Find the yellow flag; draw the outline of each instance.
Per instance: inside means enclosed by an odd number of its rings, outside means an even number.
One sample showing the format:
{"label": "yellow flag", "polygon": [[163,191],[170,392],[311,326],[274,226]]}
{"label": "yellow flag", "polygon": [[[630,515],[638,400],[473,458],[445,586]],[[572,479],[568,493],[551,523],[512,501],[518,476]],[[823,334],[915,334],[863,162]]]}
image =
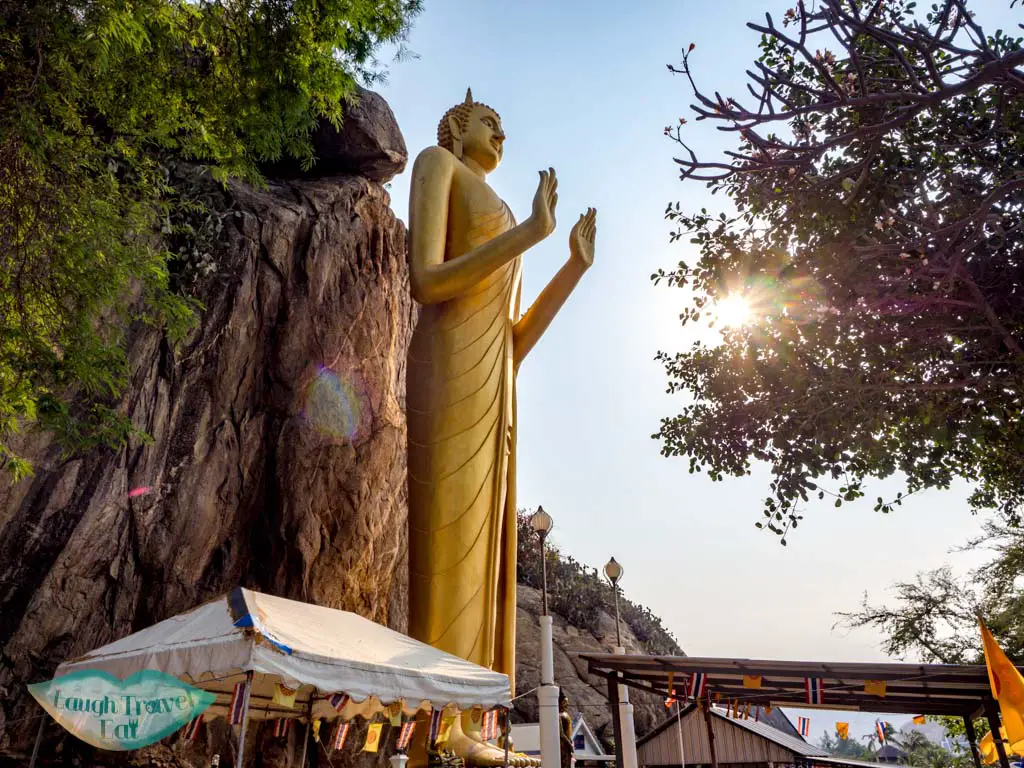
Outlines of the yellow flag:
{"label": "yellow flag", "polygon": [[442,719],[442,721],[438,735],[435,741],[436,744],[446,744],[450,736],[455,720],[455,716],[450,716]]}
{"label": "yellow flag", "polygon": [[315,742],[320,742],[320,735],[321,719],[314,719],[312,723],[312,727],[313,737]]}
{"label": "yellow flag", "polygon": [[297,689],[291,689],[277,682],[275,686],[272,702],[275,704],[285,707],[294,708]]}
{"label": "yellow flag", "polygon": [[980,617],[979,622],[992,694],[998,701],[1007,738],[1013,751],[1018,752],[1024,748],[1024,678],[1000,648]]}
{"label": "yellow flag", "polygon": [[401,702],[395,702],[388,708],[389,724],[393,727],[400,727],[402,724],[402,707]]}
{"label": "yellow flag", "polygon": [[926,717],[923,715],[918,715],[913,717],[913,723],[920,725],[924,725],[926,722]]}
{"label": "yellow flag", "polygon": [[760,689],[762,685],[762,676],[758,675],[743,675],[743,685],[745,688],[756,689]]}
{"label": "yellow flag", "polygon": [[840,739],[848,739],[849,735],[849,722],[836,722],[836,731]]}
{"label": "yellow flag", "polygon": [[362,751],[367,752],[376,753],[378,750],[383,723],[371,723],[368,728],[366,740]]}
{"label": "yellow flag", "polygon": [[[993,737],[992,731],[983,736],[978,742],[978,748],[983,763],[987,765],[993,764],[998,761],[998,754]],[[1000,730],[1001,737],[1005,740],[1005,729],[1001,727]]]}
{"label": "yellow flag", "polygon": [[886,682],[879,680],[866,680],[864,686],[864,690],[866,694],[882,697],[886,697]]}

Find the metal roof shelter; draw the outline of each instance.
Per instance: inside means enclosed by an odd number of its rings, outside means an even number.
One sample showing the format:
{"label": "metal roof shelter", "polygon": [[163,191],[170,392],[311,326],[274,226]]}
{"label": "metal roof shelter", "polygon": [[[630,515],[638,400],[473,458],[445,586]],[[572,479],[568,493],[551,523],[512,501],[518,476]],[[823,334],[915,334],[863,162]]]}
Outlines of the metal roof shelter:
{"label": "metal roof shelter", "polygon": [[716,749],[713,759],[706,722],[692,701],[677,715],[672,715],[637,742],[639,763],[644,767],[709,765],[716,761],[720,766],[788,765],[811,765],[811,759],[828,757],[828,753],[819,747],[809,744],[800,737],[782,732],[768,724],[750,719],[734,718],[714,707],[710,711]]}
{"label": "metal roof shelter", "polygon": [[[605,677],[609,682],[609,697],[617,704],[617,683],[668,697],[670,674],[677,695],[683,691],[690,673],[706,674],[706,691],[725,700],[749,704],[920,715],[963,716],[977,767],[981,767],[972,720],[985,714],[996,733],[999,720],[999,707],[992,697],[986,667],[979,665],[950,665],[899,663],[806,662],[731,658],[597,654],[583,653],[579,657],[587,662],[590,673]],[[807,678],[821,679],[823,686],[823,704],[816,707],[807,704]],[[866,681],[885,681],[887,690],[884,696],[865,693]],[[760,676],[762,685],[757,689],[744,687],[744,676]],[[996,742],[1002,768],[1010,767],[1001,743]]]}

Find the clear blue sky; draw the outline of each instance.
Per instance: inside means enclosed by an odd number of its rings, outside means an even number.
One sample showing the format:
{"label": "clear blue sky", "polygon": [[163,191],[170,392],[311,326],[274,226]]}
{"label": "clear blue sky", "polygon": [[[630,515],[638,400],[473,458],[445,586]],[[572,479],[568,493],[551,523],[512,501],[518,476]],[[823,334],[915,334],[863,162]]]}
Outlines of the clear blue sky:
{"label": "clear blue sky", "polygon": [[[489,179],[521,221],[528,215],[540,168],[555,167],[559,177],[559,229],[524,258],[524,308],[566,258],[569,227],[588,205],[599,209],[597,262],[519,373],[519,504],[526,508],[543,504],[556,520],[556,545],[586,564],[600,567],[612,554],[625,566],[624,591],[662,617],[687,653],[788,659],[871,660],[883,658],[877,635],[833,630],[834,612],[855,608],[865,592],[882,599],[891,583],[948,562],[961,571],[975,564],[977,556],[947,553],[979,529],[964,503],[966,488],[914,497],[893,516],[875,514],[869,502],[836,509],[826,502],[810,510],[787,548],[753,527],[767,486],[766,472],[720,484],[688,473],[685,459],[663,459],[652,437],[662,416],[677,413],[682,401],[666,395],[664,374],[653,358],[658,349],[680,349],[687,341],[676,320],[685,295],[650,284],[650,273],[693,255],[689,245],[669,245],[663,211],[669,201],[681,200],[687,208],[722,205],[699,185],[681,183],[663,127],[690,113],[687,85],[665,69],[691,41],[697,46],[692,60],[700,83],[727,95],[745,93],[743,73],[756,56],[757,35],[744,26],[770,9],[778,20],[788,5],[777,0],[640,0],[629,4],[602,0],[428,0],[408,43],[420,58],[391,65],[390,81],[380,89],[396,114],[412,157],[435,140],[438,118],[472,86],[474,97],[500,112],[507,135],[504,163]],[[993,29],[1023,14],[1009,10],[1009,0],[972,0],[979,21]],[[703,151],[726,147],[716,130],[690,122],[689,139]],[[394,209],[406,221],[409,177],[407,172],[391,182]],[[834,726],[835,714],[811,713],[813,738]],[[874,716],[846,714],[855,735],[868,732]],[[887,717],[898,727],[908,718]]]}

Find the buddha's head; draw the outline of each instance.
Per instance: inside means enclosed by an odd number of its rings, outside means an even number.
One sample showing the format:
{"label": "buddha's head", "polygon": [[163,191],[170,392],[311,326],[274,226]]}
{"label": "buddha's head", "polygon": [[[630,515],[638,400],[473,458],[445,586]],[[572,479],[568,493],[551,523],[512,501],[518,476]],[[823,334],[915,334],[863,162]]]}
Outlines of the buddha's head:
{"label": "buddha's head", "polygon": [[438,127],[438,144],[452,152],[461,160],[470,159],[486,173],[493,171],[501,161],[505,137],[500,118],[496,111],[484,104],[474,101],[468,88],[465,101],[449,109],[442,118]]}

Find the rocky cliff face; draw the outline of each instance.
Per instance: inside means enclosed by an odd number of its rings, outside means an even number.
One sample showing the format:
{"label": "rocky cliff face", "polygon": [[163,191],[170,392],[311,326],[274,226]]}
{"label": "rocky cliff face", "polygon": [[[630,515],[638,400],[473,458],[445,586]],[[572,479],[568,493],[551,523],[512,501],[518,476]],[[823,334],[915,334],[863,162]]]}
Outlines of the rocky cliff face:
{"label": "rocky cliff face", "polygon": [[224,190],[200,183],[213,200],[219,233],[212,257],[192,266],[189,278],[204,306],[198,328],[177,347],[152,327],[133,327],[128,338],[133,379],[120,407],[151,439],[119,451],[99,450],[74,458],[63,457],[45,434],[34,436],[22,450],[36,462],[36,475],[13,486],[0,474],[0,753],[24,752],[34,734],[38,709],[24,692],[24,684],[49,677],[58,662],[185,610],[241,584],[275,594],[353,611],[401,630],[406,618],[406,496],[404,364],[416,313],[408,291],[405,229],[390,210],[387,192],[367,175],[384,181],[405,164],[404,143],[398,163],[394,137],[367,174],[272,183],[265,192],[237,183]]}
{"label": "rocky cliff face", "polygon": [[[601,610],[596,630],[579,629],[553,611],[554,670],[556,683],[567,695],[571,713],[581,712],[595,734],[607,745],[615,742],[605,679],[587,674],[586,663],[580,660],[579,653],[612,653],[616,643],[615,620],[613,615]],[[518,588],[516,682],[518,699],[515,703],[516,718],[523,722],[538,722],[537,696],[530,692],[539,686],[541,596],[539,590],[520,584]],[[642,736],[663,720],[666,712],[662,698],[632,689],[630,699],[634,706],[634,720],[637,737]],[[627,653],[649,653],[644,643],[638,640],[624,620],[621,625],[621,639]]]}

